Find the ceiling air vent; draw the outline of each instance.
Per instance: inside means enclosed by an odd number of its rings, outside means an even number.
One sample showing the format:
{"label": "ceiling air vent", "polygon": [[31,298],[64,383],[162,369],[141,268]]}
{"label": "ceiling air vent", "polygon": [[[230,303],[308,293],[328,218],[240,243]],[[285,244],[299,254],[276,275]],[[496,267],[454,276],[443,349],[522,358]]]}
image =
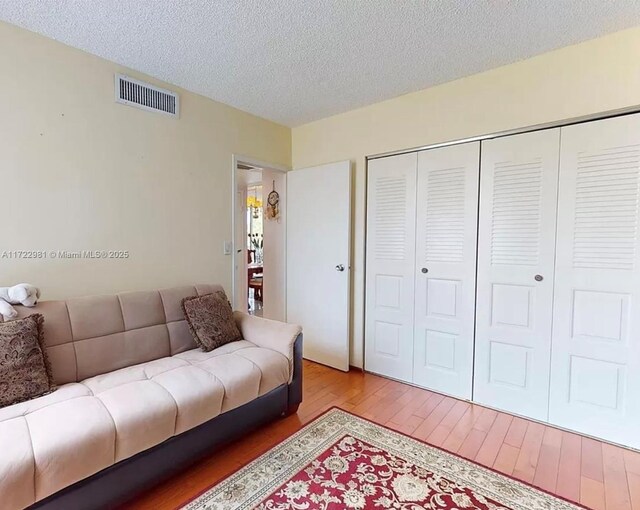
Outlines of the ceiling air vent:
{"label": "ceiling air vent", "polygon": [[142,109],[161,113],[174,117],[178,117],[179,113],[179,96],[175,93],[123,75],[117,74],[115,78],[115,89],[116,102],[136,107]]}

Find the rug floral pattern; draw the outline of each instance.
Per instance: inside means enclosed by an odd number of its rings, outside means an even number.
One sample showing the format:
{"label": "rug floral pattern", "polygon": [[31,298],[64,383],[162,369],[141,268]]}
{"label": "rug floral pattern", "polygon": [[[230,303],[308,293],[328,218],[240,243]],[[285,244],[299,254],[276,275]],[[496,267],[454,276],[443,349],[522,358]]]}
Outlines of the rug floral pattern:
{"label": "rug floral pattern", "polygon": [[258,510],[281,510],[345,508],[360,510],[368,508],[408,510],[419,508],[440,509],[466,508],[497,509],[504,508],[497,502],[490,500],[468,488],[437,475],[430,471],[348,435],[344,437],[258,506]]}
{"label": "rug floral pattern", "polygon": [[456,456],[337,409],[333,409],[228,478],[210,489],[187,505],[183,510],[306,510],[371,509],[416,510],[421,509],[444,510],[478,509],[487,510],[574,510],[580,507]]}

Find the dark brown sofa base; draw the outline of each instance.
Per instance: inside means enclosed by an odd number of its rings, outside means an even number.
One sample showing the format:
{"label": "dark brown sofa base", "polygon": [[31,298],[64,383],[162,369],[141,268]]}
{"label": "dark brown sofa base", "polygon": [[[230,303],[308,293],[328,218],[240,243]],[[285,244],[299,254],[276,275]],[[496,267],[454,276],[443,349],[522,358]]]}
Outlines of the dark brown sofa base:
{"label": "dark brown sofa base", "polygon": [[195,428],[112,466],[53,495],[31,506],[30,509],[57,510],[94,510],[114,508],[180,471],[224,445],[277,418],[294,413],[302,400],[302,335],[298,336],[294,348],[294,376],[290,385],[282,385],[268,393],[240,407],[225,413]]}

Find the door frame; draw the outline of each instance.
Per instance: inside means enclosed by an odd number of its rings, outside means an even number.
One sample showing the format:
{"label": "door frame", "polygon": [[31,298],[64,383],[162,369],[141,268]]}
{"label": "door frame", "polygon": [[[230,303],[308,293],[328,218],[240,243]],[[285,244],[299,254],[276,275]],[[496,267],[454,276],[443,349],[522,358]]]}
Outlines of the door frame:
{"label": "door frame", "polygon": [[[231,254],[231,303],[235,303],[237,290],[236,287],[236,239],[236,229],[238,220],[237,215],[237,176],[238,164],[243,164],[281,173],[286,174],[291,168],[286,166],[262,161],[254,158],[232,153],[231,176],[231,213],[232,217],[231,228]],[[286,310],[286,271],[283,291],[285,312]],[[286,270],[286,251],[284,248],[282,251]],[[284,242],[286,247],[286,227],[284,233]],[[282,205],[286,208],[286,202]]]}

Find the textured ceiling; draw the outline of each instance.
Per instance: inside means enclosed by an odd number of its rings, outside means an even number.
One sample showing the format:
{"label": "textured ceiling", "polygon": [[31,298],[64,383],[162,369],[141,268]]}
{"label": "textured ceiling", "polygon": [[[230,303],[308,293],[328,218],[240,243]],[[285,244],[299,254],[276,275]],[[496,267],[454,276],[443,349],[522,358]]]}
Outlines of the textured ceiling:
{"label": "textured ceiling", "polygon": [[286,125],[293,126],[459,78],[631,26],[640,25],[640,0],[439,0],[10,0],[0,0],[0,19],[31,30],[227,104]]}

